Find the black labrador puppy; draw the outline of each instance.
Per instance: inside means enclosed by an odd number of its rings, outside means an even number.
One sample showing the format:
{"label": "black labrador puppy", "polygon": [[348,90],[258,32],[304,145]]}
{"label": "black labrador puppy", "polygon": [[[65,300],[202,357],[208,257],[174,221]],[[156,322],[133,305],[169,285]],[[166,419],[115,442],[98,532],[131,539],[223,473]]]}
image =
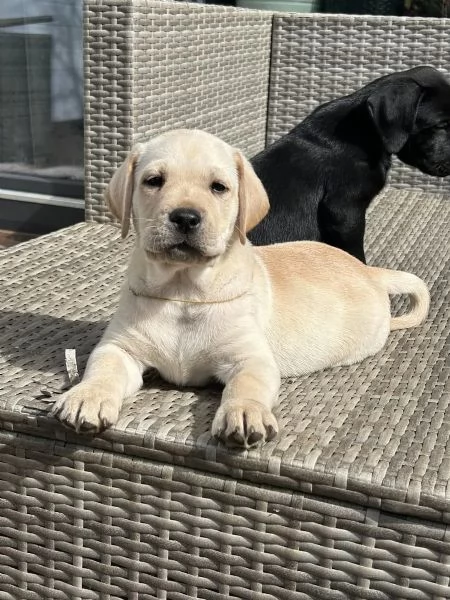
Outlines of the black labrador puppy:
{"label": "black labrador puppy", "polygon": [[298,240],[318,240],[340,248],[365,261],[364,247],[365,213],[371,201],[384,188],[393,153],[402,161],[434,176],[443,177],[450,174],[450,85],[439,71],[429,66],[422,66],[379,78],[354,93],[322,105],[286,135],[254,157],[251,162],[267,191],[271,205],[270,213],[248,236],[255,245]]}

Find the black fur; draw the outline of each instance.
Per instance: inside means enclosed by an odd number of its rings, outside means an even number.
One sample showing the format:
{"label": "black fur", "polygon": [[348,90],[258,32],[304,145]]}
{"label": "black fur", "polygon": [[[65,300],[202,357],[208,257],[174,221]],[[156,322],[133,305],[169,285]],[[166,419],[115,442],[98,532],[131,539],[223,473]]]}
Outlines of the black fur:
{"label": "black fur", "polygon": [[364,245],[365,214],[370,202],[384,187],[391,162],[391,155],[395,154],[404,162],[428,174],[441,177],[450,175],[450,85],[439,71],[431,67],[423,66],[382,77],[353,93],[322,105],[286,135],[253,158],[251,162],[267,191],[271,205],[269,215],[248,235],[254,244],[259,245],[298,240],[317,240],[342,248],[365,262]]}

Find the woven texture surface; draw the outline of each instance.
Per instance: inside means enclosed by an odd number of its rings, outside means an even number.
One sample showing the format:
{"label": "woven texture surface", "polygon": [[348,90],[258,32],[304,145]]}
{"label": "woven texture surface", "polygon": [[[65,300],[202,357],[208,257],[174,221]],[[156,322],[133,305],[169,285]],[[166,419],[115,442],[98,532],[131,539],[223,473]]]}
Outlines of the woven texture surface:
{"label": "woven texture surface", "polygon": [[271,29],[271,15],[264,12],[240,10],[219,6],[205,6],[173,2],[151,2],[147,0],[99,0],[86,2],[85,9],[86,150],[86,219],[104,222],[110,220],[103,198],[104,187],[132,144],[171,129],[185,127],[203,129],[217,135],[251,156],[264,147],[266,126]]}
{"label": "woven texture surface", "polygon": [[391,190],[377,201],[369,217],[369,258],[373,262],[415,271],[430,284],[433,299],[430,317],[422,328],[391,334],[387,347],[377,356],[358,365],[330,370],[283,383],[278,415],[282,427],[279,439],[247,454],[227,452],[210,439],[209,430],[218,399],[218,390],[179,390],[150,377],[146,389],[127,402],[117,427],[94,439],[71,434],[47,416],[49,393],[65,384],[63,349],[75,347],[82,367],[116,305],[130,244],[118,241],[118,230],[110,225],[84,224],[2,251],[0,334],[0,596],[1,600],[133,600],[166,599],[337,600],[440,600],[450,597],[449,468],[450,463],[449,314],[449,202],[443,197]]}
{"label": "woven texture surface", "polygon": [[449,277],[450,255],[448,243],[450,204],[443,196],[390,190],[377,201],[369,217],[369,261],[410,270],[422,276],[432,288],[432,307],[429,320],[419,329],[392,333],[384,351],[360,364],[283,382],[278,415],[281,427],[279,439],[247,454],[228,452],[210,438],[209,429],[218,400],[219,390],[178,390],[150,376],[145,389],[126,403],[117,427],[94,439],[69,433],[47,415],[51,393],[65,385],[64,348],[76,348],[81,368],[115,308],[131,242],[118,241],[118,229],[110,225],[82,224],[1,252],[0,375],[0,598],[4,600],[133,600],[166,599],[337,600],[440,600],[450,597],[450,460]]}
{"label": "woven texture surface", "polygon": [[[115,449],[114,442],[122,442],[121,452],[197,467],[214,472],[241,477],[366,504],[377,498],[377,506],[397,506],[437,521],[449,518],[450,402],[448,352],[450,309],[448,302],[450,253],[448,242],[450,203],[440,196],[391,191],[377,202],[369,221],[369,261],[411,271],[424,278],[431,287],[433,301],[429,320],[420,328],[392,333],[385,349],[376,356],[352,367],[330,369],[310,376],[284,381],[281,391],[281,403],[277,413],[282,430],[278,440],[246,455],[227,452],[210,439],[209,430],[219,397],[219,390],[178,390],[149,376],[146,389],[125,404],[118,427],[89,443]],[[41,394],[64,386],[64,348],[76,348],[81,369],[115,308],[131,242],[119,241],[116,227],[82,224],[3,252],[1,275],[2,288],[0,388],[0,415],[5,427],[47,435],[74,441],[80,439],[57,426],[45,413],[50,401]]]}
{"label": "woven texture surface", "polygon": [[[376,78],[386,74],[424,64],[430,64],[450,76],[449,60],[450,44],[449,30],[450,19],[381,17],[369,16],[299,14],[295,15],[275,15],[273,36],[268,123],[268,143],[271,143],[286,133],[321,103],[352,92]],[[449,191],[448,180],[427,176],[395,159],[390,180],[392,184],[401,188],[415,187],[430,191]]]}
{"label": "woven texture surface", "polygon": [[132,26],[131,0],[112,0],[108,3],[98,2],[84,2],[84,126],[86,219],[103,222],[111,220],[103,203],[103,190],[118,164],[122,161],[132,142],[132,89],[133,73],[131,64],[132,46],[131,30]]}
{"label": "woven texture surface", "polygon": [[0,431],[0,544],[0,597],[5,600],[152,600],[156,598],[222,600],[229,599],[266,600],[440,600],[450,597],[449,572],[450,543],[447,526],[346,503],[244,482],[153,461],[135,459],[60,442],[47,441]]}

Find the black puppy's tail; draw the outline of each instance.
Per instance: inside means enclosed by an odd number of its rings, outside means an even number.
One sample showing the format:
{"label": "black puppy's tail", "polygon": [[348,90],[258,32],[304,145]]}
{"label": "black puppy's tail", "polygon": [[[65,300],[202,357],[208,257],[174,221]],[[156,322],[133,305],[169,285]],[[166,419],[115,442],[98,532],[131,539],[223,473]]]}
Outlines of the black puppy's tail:
{"label": "black puppy's tail", "polygon": [[406,313],[400,316],[391,318],[390,331],[401,329],[410,328],[420,325],[426,318],[429,310],[430,302],[430,295],[427,285],[418,277],[410,273],[399,271],[377,268],[377,278],[385,284],[388,294],[408,294],[410,301],[410,310]]}

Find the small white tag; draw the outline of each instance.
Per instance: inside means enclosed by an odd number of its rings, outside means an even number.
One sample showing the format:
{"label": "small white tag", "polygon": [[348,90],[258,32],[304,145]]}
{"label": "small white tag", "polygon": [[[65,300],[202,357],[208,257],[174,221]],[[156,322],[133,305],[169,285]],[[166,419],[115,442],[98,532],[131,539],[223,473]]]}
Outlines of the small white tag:
{"label": "small white tag", "polygon": [[78,371],[76,355],[76,349],[65,349],[65,361],[66,369],[68,376],[70,384],[74,385],[79,382],[80,379]]}

